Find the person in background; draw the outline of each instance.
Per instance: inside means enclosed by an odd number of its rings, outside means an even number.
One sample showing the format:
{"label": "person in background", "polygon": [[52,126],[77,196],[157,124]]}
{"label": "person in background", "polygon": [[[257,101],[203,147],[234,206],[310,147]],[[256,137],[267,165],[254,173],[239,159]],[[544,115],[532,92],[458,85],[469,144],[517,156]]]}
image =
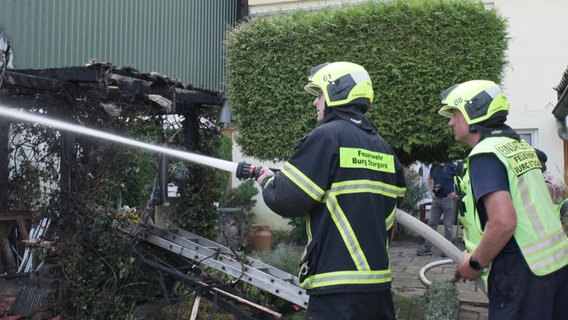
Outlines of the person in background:
{"label": "person in background", "polygon": [[553,214],[554,208],[542,175],[540,162],[534,149],[506,124],[509,107],[506,96],[498,85],[491,81],[483,80],[472,80],[452,86],[442,93],[442,106],[438,113],[450,118],[448,125],[453,131],[456,141],[473,147],[467,158],[466,173],[458,184],[465,209],[459,220],[463,223],[466,251],[463,259],[456,268],[455,280],[473,280],[480,277],[486,285],[489,302],[488,312],[490,320],[566,319],[568,312],[568,241],[558,217]]}
{"label": "person in background", "polygon": [[[456,216],[456,201],[458,197],[454,188],[454,178],[456,175],[456,164],[451,161],[447,160],[432,165],[428,178],[428,184],[432,199],[430,215],[428,222],[430,228],[437,230],[440,219],[443,215],[444,229],[444,237],[449,241],[453,241],[453,227]],[[431,249],[432,245],[427,239],[424,244],[417,251],[418,256],[432,255]],[[442,253],[443,258],[446,255]]]}
{"label": "person in background", "polygon": [[556,203],[558,199],[556,197],[556,190],[551,180],[546,177],[545,173],[547,169],[546,163],[547,161],[547,157],[546,153],[539,149],[535,148],[535,151],[539,160],[541,164],[541,170],[543,174],[543,176],[545,180],[546,186],[553,202]]}
{"label": "person in background", "polygon": [[377,128],[365,115],[370,106],[374,94],[369,74],[362,66],[348,62],[323,63],[311,69],[305,90],[316,97],[313,101],[319,125],[301,140],[292,156],[277,173],[264,166],[257,181],[261,187],[264,201],[271,210],[284,217],[306,217],[308,242],[303,254],[299,276],[300,284],[310,296],[306,319],[314,320],[353,319],[362,320],[396,319],[391,291],[391,276],[389,252],[389,231],[395,222],[395,212],[406,191],[403,168],[390,146],[378,133]]}

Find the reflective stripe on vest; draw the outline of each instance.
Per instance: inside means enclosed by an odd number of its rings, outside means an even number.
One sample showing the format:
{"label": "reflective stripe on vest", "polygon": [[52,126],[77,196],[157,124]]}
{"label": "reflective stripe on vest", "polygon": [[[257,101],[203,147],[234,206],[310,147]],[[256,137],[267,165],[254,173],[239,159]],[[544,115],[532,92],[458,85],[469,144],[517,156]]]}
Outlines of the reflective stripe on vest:
{"label": "reflective stripe on vest", "polygon": [[[540,168],[540,164],[533,149],[524,141],[519,141],[504,137],[495,137],[482,140],[471,152],[469,157],[482,153],[494,153],[507,169],[511,197],[514,205],[517,219],[517,225],[515,229],[514,236],[526,261],[533,273],[540,276],[552,273],[568,264],[568,239],[564,233],[560,220],[555,215],[554,207],[547,190]],[[483,230],[475,230],[476,234]]]}
{"label": "reflective stripe on vest", "polygon": [[[463,215],[460,215],[459,218],[464,230],[463,237],[465,246],[468,252],[472,253],[479,243],[483,235],[483,231],[477,210],[474,202],[475,202],[471,188],[469,175],[469,171],[467,171],[463,178],[455,177],[456,183],[463,194],[462,199],[465,209]],[[491,261],[486,268],[485,267],[480,276],[485,285],[486,294],[488,289],[487,282],[491,266]],[[470,163],[466,163],[466,171]]]}
{"label": "reflective stripe on vest", "polygon": [[481,224],[471,189],[471,186],[469,176],[469,172],[467,172],[462,179],[456,177],[457,183],[462,191],[463,195],[461,200],[464,204],[465,209],[463,215],[460,215],[459,218],[464,230],[464,236],[463,236],[466,248],[470,252],[474,251],[481,239],[483,233]]}

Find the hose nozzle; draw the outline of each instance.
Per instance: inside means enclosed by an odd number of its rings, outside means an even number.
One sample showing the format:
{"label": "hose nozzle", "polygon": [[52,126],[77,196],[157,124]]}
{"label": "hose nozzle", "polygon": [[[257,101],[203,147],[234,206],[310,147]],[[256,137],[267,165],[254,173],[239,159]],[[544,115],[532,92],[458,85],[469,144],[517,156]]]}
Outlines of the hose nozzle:
{"label": "hose nozzle", "polygon": [[248,179],[255,178],[259,177],[262,173],[262,167],[256,167],[243,161],[239,162],[236,171],[236,177],[239,179]]}

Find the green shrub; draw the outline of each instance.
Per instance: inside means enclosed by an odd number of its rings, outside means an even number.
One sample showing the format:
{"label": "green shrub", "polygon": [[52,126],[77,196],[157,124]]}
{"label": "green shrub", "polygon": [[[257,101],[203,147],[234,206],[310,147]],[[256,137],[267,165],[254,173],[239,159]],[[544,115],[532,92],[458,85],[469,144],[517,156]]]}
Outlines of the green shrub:
{"label": "green shrub", "polygon": [[256,199],[252,198],[258,194],[258,190],[255,186],[253,180],[247,180],[242,183],[225,194],[223,198],[220,201],[220,207],[240,208],[243,214],[243,218],[246,218],[256,203]]}
{"label": "green shrub", "polygon": [[406,191],[405,196],[401,205],[400,209],[414,216],[418,216],[419,210],[417,204],[421,201],[428,190],[428,186],[422,179],[420,175],[417,171],[410,168],[405,168],[404,171],[406,186]]}
{"label": "green shrub", "polygon": [[431,286],[427,289],[425,296],[426,304],[425,320],[451,320],[456,319],[458,306],[457,299],[458,292],[455,284],[447,280],[442,281],[434,281]]}
{"label": "green shrub", "polygon": [[239,24],[228,33],[226,43],[228,92],[237,131],[236,140],[245,155],[265,160],[286,159],[292,154],[296,141],[317,125],[311,104],[312,99],[302,88],[306,84],[310,68],[325,62],[340,61],[353,61],[365,67],[372,79],[375,93],[373,104],[367,114],[374,121],[385,140],[390,143],[403,163],[408,164],[418,160],[429,163],[448,152],[454,158],[462,158],[466,153],[467,148],[456,143],[445,119],[436,114],[440,104],[440,92],[454,84],[473,79],[486,79],[500,82],[506,63],[506,50],[508,45],[507,22],[497,11],[485,9],[481,1],[459,0],[397,0],[393,1],[370,1],[360,4],[306,11],[302,10],[252,18]]}
{"label": "green shrub", "polygon": [[[258,253],[254,256],[259,260],[276,268],[293,275],[297,275],[299,268],[299,264],[301,260],[301,252],[295,247],[291,245],[281,243],[270,252],[266,253]],[[293,311],[292,303],[245,283],[244,290],[247,295],[253,298],[253,300],[282,313],[289,313]]]}
{"label": "green shrub", "polygon": [[293,218],[288,221],[288,225],[292,226],[292,232],[291,230],[290,238],[293,243],[305,245],[307,243],[306,222],[306,218],[304,217],[295,217],[297,218]]}
{"label": "green shrub", "polygon": [[262,253],[258,254],[258,259],[265,263],[289,273],[294,275],[298,273],[300,261],[301,261],[301,250],[294,246],[286,244],[279,244],[275,249],[268,253]]}

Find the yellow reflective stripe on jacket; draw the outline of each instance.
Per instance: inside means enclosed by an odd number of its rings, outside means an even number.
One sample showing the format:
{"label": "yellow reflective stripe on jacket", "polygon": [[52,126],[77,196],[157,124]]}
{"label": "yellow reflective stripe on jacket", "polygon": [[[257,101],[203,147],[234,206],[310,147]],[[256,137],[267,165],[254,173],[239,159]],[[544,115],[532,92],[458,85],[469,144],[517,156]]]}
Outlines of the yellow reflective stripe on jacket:
{"label": "yellow reflective stripe on jacket", "polygon": [[[343,240],[358,270],[370,270],[370,266],[359,244],[359,242],[348,220],[343,211],[337,202],[337,195],[360,193],[367,193],[378,194],[396,199],[398,197],[404,195],[406,189],[381,182],[363,179],[361,180],[355,180],[339,182],[332,185],[326,197],[326,205],[331,214],[333,220],[342,237]],[[393,210],[385,220],[388,231],[394,222],[394,211],[397,208],[394,205]],[[392,221],[389,227],[389,217]]]}
{"label": "yellow reflective stripe on jacket", "polygon": [[404,197],[406,191],[406,187],[400,187],[382,182],[363,179],[361,180],[353,180],[334,183],[331,187],[330,192],[338,195],[342,194],[359,193],[363,193],[367,192],[369,193],[380,194],[388,197],[395,198]]}
{"label": "yellow reflective stripe on jacket", "polygon": [[378,271],[341,271],[318,274],[307,277],[301,284],[302,287],[308,289],[313,289],[326,286],[348,284],[379,284],[391,282],[392,279],[390,270],[382,270]]}
{"label": "yellow reflective stripe on jacket", "polygon": [[264,183],[264,188],[266,188],[274,178],[274,176],[271,176],[267,178],[266,179]]}
{"label": "yellow reflective stripe on jacket", "polygon": [[307,243],[303,250],[301,257],[302,259],[303,260],[307,253],[307,249],[309,244],[311,243],[313,238],[312,236],[311,227],[311,223],[310,216],[308,215],[306,216],[305,217],[306,225],[305,227],[307,235]]}
{"label": "yellow reflective stripe on jacket", "polygon": [[358,270],[370,270],[370,266],[361,248],[358,240],[348,220],[343,211],[338,204],[335,195],[330,193],[330,194],[327,198],[326,205],[337,228],[340,233],[343,240]]}
{"label": "yellow reflective stripe on jacket", "polygon": [[[406,191],[406,187],[400,187],[377,181],[367,180],[354,180],[352,181],[348,181],[336,183],[331,187],[330,193],[337,195],[352,193],[362,193],[366,192],[370,193],[379,194],[389,197],[396,198],[400,198],[404,197]],[[393,207],[393,209],[385,219],[387,230],[390,230],[393,226],[395,222],[395,217],[396,207]]]}
{"label": "yellow reflective stripe on jacket", "polygon": [[391,229],[394,225],[395,221],[395,214],[397,207],[396,209],[396,205],[391,212],[386,218],[385,223],[386,223],[386,227],[387,231]]}
{"label": "yellow reflective stripe on jacket", "polygon": [[283,167],[281,171],[284,175],[292,181],[306,193],[310,197],[317,201],[321,201],[325,193],[322,189],[304,174],[294,166],[288,162],[286,162]]}

